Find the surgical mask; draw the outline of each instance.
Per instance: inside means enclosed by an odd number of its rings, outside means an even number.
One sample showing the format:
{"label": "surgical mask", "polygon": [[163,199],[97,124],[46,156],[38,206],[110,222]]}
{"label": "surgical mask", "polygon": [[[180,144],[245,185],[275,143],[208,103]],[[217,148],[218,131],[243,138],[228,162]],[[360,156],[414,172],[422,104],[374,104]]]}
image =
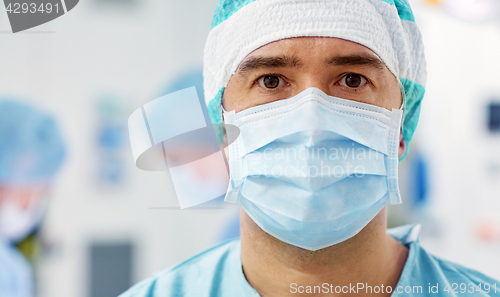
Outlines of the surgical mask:
{"label": "surgical mask", "polygon": [[43,214],[46,208],[48,199],[44,197],[35,199],[37,200],[32,203],[26,208],[24,208],[15,201],[11,199],[7,199],[0,204],[0,238],[9,242],[17,242],[25,238],[40,222],[43,216]]}
{"label": "surgical mask", "polygon": [[280,240],[289,244],[309,250],[318,250],[344,241],[359,233],[386,205],[401,203],[398,182],[398,154],[402,109],[389,110],[371,105],[328,96],[319,89],[310,88],[294,97],[247,109],[241,112],[224,112],[225,123],[239,128],[239,136],[228,133],[229,151],[230,184],[225,200],[237,203],[261,229]]}

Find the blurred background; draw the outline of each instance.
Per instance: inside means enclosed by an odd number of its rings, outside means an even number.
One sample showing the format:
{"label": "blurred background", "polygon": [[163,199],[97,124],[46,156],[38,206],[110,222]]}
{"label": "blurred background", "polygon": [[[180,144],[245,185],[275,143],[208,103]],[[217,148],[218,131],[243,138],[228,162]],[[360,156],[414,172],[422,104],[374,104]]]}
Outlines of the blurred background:
{"label": "blurred background", "polygon": [[[195,76],[201,71],[204,45],[216,0],[82,0],[74,9],[56,20],[16,34],[12,34],[4,5],[0,9],[0,100],[8,98],[39,108],[55,119],[65,144],[65,159],[50,185],[49,204],[36,236],[37,248],[26,252],[33,260],[37,297],[104,297],[117,295],[135,283],[237,234],[237,207],[226,203],[214,203],[212,208],[179,209],[170,177],[161,172],[142,171],[135,168],[127,132],[127,119],[134,110],[162,95],[194,84],[183,85],[178,78]],[[438,256],[479,270],[500,280],[500,72],[500,19],[499,0],[412,0],[411,4],[423,34],[428,64],[428,84],[420,121],[409,155],[401,164],[401,188],[404,204],[389,208],[389,226],[413,223],[423,224],[421,240],[424,247]]]}

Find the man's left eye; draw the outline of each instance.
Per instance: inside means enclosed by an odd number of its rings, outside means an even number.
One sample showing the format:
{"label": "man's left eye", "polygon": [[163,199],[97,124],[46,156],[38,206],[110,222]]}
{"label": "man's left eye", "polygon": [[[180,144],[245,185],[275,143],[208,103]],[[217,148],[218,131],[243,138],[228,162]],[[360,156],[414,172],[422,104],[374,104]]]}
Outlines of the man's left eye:
{"label": "man's left eye", "polygon": [[366,84],[368,81],[366,78],[361,75],[357,74],[347,74],[340,80],[340,84],[346,87],[351,88],[358,88]]}
{"label": "man's left eye", "polygon": [[266,89],[275,89],[282,86],[284,83],[284,79],[276,75],[267,75],[258,79],[258,84],[259,82],[260,86]]}

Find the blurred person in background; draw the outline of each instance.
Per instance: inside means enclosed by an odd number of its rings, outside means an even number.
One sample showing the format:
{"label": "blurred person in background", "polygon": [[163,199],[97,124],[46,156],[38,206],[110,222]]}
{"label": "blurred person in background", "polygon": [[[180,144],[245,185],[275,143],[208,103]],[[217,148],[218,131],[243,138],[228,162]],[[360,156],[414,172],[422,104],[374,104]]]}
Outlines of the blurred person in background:
{"label": "blurred person in background", "polygon": [[[216,6],[212,27],[205,49],[204,66],[204,84],[209,113],[214,124],[224,123],[240,128],[239,137],[227,133],[230,184],[225,200],[237,203],[241,209],[241,238],[225,242],[139,283],[124,293],[122,297],[178,297],[291,296],[304,294],[310,296],[500,296],[500,282],[481,273],[434,256],[426,251],[419,243],[420,225],[404,226],[387,230],[387,205],[401,203],[398,179],[398,162],[405,157],[418,121],[426,80],[426,67],[422,38],[407,0],[220,0]],[[341,168],[341,174],[322,171]]]}
{"label": "blurred person in background", "polygon": [[62,164],[65,154],[65,146],[59,130],[53,118],[46,113],[34,107],[16,100],[0,98],[0,297],[31,297],[35,295],[34,277],[33,270],[39,245],[37,236],[48,201],[52,184],[56,173]]}

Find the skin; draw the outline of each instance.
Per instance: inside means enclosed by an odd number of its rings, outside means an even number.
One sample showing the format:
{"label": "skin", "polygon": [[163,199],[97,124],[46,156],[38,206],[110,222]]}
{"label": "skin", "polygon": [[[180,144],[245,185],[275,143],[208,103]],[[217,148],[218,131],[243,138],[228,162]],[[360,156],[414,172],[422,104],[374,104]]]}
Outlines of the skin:
{"label": "skin", "polygon": [[[230,80],[223,96],[223,105],[225,110],[238,112],[254,106],[292,97],[311,87],[318,88],[328,95],[374,105],[388,109],[400,108],[402,101],[401,91],[397,80],[376,54],[369,49],[357,43],[335,38],[311,37],[302,37],[281,40],[266,45],[254,51],[246,57]],[[366,227],[355,236],[341,243],[316,251],[310,251],[282,242],[260,229],[245,212],[241,209],[241,255],[243,271],[248,282],[262,296],[296,296],[301,294],[291,292],[290,284],[295,283],[299,286],[312,286],[327,283],[337,286],[349,286],[349,284],[366,283],[372,286],[390,286],[395,289],[408,255],[408,249],[386,234],[386,225],[387,215],[385,207]],[[359,84],[347,84],[346,74],[358,79]],[[399,156],[403,155],[406,145],[400,136]],[[390,296],[390,293],[366,294],[362,291],[361,296]],[[336,296],[336,294],[319,294],[303,294],[309,296]],[[266,83],[265,76],[275,76],[270,80],[275,84]]]}
{"label": "skin", "polygon": [[19,207],[25,210],[29,208],[30,206],[35,204],[38,200],[43,199],[48,193],[48,186],[19,187],[7,187],[0,185],[0,208],[3,203],[8,201],[13,202],[19,205]]}

